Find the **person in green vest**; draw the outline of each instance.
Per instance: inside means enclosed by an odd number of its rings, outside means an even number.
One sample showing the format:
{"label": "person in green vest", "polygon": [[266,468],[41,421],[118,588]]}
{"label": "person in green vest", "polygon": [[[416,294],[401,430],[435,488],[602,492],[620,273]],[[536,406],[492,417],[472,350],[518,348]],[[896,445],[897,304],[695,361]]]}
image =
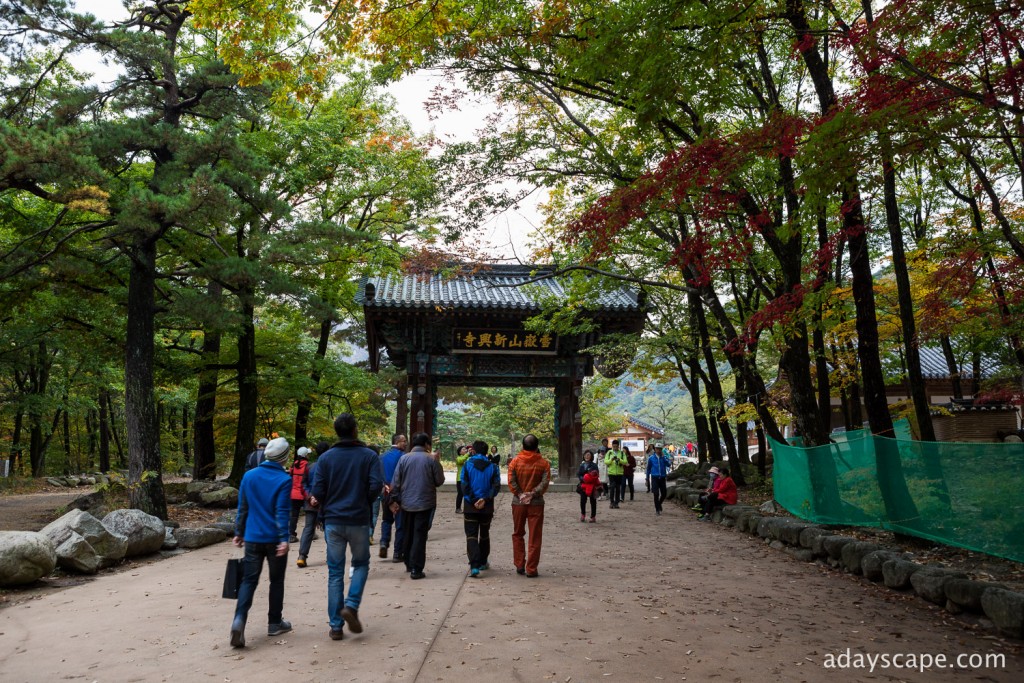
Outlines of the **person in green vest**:
{"label": "person in green vest", "polygon": [[612,441],[612,449],[607,452],[605,456],[605,460],[607,468],[609,481],[610,505],[610,509],[618,509],[621,498],[624,471],[627,460],[626,456],[620,449],[620,441],[616,439]]}
{"label": "person in green vest", "polygon": [[455,461],[457,470],[456,473],[457,497],[456,504],[456,512],[461,514],[464,495],[462,481],[463,467],[471,455],[469,446],[459,446],[456,453]]}

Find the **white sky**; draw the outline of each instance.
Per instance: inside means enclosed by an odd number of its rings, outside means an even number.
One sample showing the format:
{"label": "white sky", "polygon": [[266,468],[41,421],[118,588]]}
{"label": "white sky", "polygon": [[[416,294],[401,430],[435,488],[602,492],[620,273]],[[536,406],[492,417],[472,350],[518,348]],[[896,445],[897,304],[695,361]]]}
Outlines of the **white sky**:
{"label": "white sky", "polygon": [[[495,103],[471,102],[459,110],[443,112],[432,121],[424,105],[440,80],[438,74],[424,71],[413,74],[390,86],[388,90],[396,100],[398,110],[409,122],[416,134],[423,135],[432,132],[440,141],[453,142],[471,139],[487,114],[494,111]],[[481,234],[474,237],[485,250],[496,258],[528,261],[530,237],[533,227],[541,225],[542,217],[537,205],[546,197],[545,191],[532,192],[519,209],[507,211],[493,218],[481,227]],[[114,21],[127,15],[121,0],[75,0],[75,4],[82,11],[90,13],[105,21]],[[95,72],[98,79],[103,79],[104,66],[97,60],[91,64],[82,63],[80,67]]]}

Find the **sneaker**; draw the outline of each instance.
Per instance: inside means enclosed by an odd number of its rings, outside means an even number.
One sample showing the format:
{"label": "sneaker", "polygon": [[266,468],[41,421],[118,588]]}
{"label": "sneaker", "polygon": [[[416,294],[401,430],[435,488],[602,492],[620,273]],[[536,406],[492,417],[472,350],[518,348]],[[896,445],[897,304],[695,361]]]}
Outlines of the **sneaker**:
{"label": "sneaker", "polygon": [[341,616],[352,633],[362,633],[363,628],[359,619],[357,610],[347,606],[341,610]]}
{"label": "sneaker", "polygon": [[245,648],[245,642],[244,631],[246,623],[244,619],[236,617],[232,623],[230,635],[230,645],[234,648]]}
{"label": "sneaker", "polygon": [[425,573],[421,571],[412,571],[410,574],[410,579],[417,580],[425,578]]}
{"label": "sneaker", "polygon": [[473,578],[479,578],[480,576],[480,570],[481,569],[473,567],[470,572],[470,576]]}
{"label": "sneaker", "polygon": [[348,578],[352,579],[354,572],[354,567],[350,565],[348,569]]}
{"label": "sneaker", "polygon": [[343,639],[343,630],[339,628],[340,629],[331,629],[329,632],[329,636],[331,640],[339,641]]}
{"label": "sneaker", "polygon": [[479,569],[482,571],[489,570],[490,568],[489,563],[484,563]]}
{"label": "sneaker", "polygon": [[300,556],[297,560],[296,564],[300,568],[304,568],[307,566],[307,562],[305,557],[304,556]]}
{"label": "sneaker", "polygon": [[589,520],[590,523],[596,523],[596,518],[594,517],[590,517]]}
{"label": "sneaker", "polygon": [[369,545],[375,545],[376,543],[374,536],[371,534],[369,537]]}
{"label": "sneaker", "polygon": [[297,536],[293,535],[289,537],[289,543],[297,543],[299,542],[299,538]]}
{"label": "sneaker", "polygon": [[400,553],[396,552],[393,556],[392,559],[392,563],[399,563],[404,562],[404,555]]}
{"label": "sneaker", "polygon": [[697,520],[703,520],[705,519],[705,515],[703,514],[701,514],[697,516]]}
{"label": "sneaker", "polygon": [[292,631],[292,625],[287,621],[282,619],[279,623],[268,625],[268,636],[275,636]]}
{"label": "sneaker", "polygon": [[526,567],[520,566],[516,568],[516,573],[520,575],[524,575],[526,573],[525,568]]}
{"label": "sneaker", "polygon": [[388,547],[386,546],[381,546],[379,550],[379,557],[382,558],[387,558],[388,554]]}
{"label": "sneaker", "polygon": [[703,509],[701,505],[697,504],[698,505],[695,505],[690,508],[692,511],[699,512]]}
{"label": "sneaker", "polygon": [[656,511],[656,515],[659,516],[661,516],[662,512],[659,510],[660,511]]}
{"label": "sneaker", "polygon": [[540,575],[536,572],[530,573],[529,572],[524,575],[528,578],[536,578]]}
{"label": "sneaker", "polygon": [[585,515],[581,514],[579,522],[580,520],[581,524],[583,521],[584,523],[586,519]]}

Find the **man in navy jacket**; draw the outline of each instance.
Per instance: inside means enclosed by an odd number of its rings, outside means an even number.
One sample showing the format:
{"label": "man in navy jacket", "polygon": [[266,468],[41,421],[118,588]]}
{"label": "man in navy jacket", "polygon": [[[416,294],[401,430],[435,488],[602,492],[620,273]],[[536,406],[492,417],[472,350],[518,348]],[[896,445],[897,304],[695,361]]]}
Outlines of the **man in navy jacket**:
{"label": "man in navy jacket", "polygon": [[[380,457],[357,438],[357,425],[353,414],[341,413],[333,424],[340,441],[318,458],[311,491],[310,504],[319,509],[324,522],[328,571],[328,612],[331,640],[343,639],[343,621],[352,633],[361,633],[363,628],[357,614],[368,575],[370,558],[369,541],[372,502],[381,494],[384,483]],[[347,596],[343,599],[344,589],[346,545],[351,552],[352,575]]]}
{"label": "man in navy jacket", "polygon": [[288,551],[291,478],[283,468],[289,449],[288,440],[276,437],[265,446],[263,462],[244,474],[240,487],[235,529],[234,545],[245,548],[244,574],[237,598],[236,609],[231,629],[231,646],[238,648],[245,646],[244,632],[248,614],[258,582],[264,557],[267,561],[270,583],[268,622],[268,635],[273,636],[292,631],[291,624],[282,618],[285,575]]}
{"label": "man in navy jacket", "polygon": [[497,465],[493,463],[487,455],[488,447],[486,443],[478,440],[473,443],[474,455],[464,464],[463,477],[464,505],[464,528],[467,540],[467,555],[469,560],[471,577],[478,578],[481,571],[489,568],[488,562],[490,547],[489,532],[494,513],[494,499],[500,489],[500,475]]}

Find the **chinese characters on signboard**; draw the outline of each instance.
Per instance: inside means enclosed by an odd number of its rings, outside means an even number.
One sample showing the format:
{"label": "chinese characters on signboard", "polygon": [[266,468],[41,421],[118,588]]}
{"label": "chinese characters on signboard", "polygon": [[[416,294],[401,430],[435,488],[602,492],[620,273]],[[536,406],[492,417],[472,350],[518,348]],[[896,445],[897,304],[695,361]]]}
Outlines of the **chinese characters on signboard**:
{"label": "chinese characters on signboard", "polygon": [[557,335],[530,332],[519,329],[457,328],[453,331],[453,340],[452,351],[456,353],[508,353],[555,354],[557,350]]}

